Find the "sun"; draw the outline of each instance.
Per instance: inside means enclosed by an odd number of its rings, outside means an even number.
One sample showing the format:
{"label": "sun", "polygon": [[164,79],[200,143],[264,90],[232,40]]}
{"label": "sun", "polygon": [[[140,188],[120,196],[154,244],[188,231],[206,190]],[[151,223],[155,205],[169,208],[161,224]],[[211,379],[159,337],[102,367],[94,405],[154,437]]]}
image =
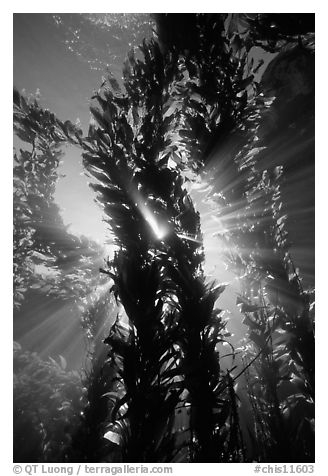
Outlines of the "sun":
{"label": "sun", "polygon": [[163,225],[159,225],[155,217],[150,210],[146,209],[144,212],[145,218],[151,227],[155,235],[158,240],[162,240],[167,234],[167,230]]}

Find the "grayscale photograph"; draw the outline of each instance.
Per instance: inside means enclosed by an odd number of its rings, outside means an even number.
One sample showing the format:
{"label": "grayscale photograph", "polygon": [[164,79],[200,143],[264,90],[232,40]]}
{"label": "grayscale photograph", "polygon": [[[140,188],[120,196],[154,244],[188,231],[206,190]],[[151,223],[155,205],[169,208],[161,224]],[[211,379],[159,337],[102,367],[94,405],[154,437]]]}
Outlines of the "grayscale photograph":
{"label": "grayscale photograph", "polygon": [[19,464],[82,464],[123,465],[149,463],[164,465],[176,463],[254,463],[255,472],[265,464],[285,472],[312,473],[315,460],[314,428],[315,144],[315,13],[13,13],[13,282],[13,462]]}

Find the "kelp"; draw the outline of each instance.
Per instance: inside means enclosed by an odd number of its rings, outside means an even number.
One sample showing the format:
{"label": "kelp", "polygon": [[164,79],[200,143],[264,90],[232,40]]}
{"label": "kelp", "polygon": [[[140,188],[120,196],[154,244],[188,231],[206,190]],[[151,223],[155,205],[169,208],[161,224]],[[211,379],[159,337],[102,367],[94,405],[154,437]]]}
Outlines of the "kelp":
{"label": "kelp", "polygon": [[[67,120],[64,124],[49,113],[30,106],[15,92],[17,134],[35,147],[35,138],[40,132],[40,116],[46,123],[45,140],[80,145],[85,168],[96,181],[92,185],[112,233],[117,249],[114,258],[100,269],[111,282],[111,292],[120,310],[104,343],[109,346],[108,358],[96,364],[90,375],[88,395],[89,409],[76,442],[86,448],[84,460],[151,462],[232,462],[246,459],[237,398],[234,383],[244,373],[255,423],[249,437],[254,443],[252,458],[261,461],[311,461],[313,457],[313,399],[314,395],[313,360],[313,294],[304,289],[291,257],[287,237],[287,214],[279,192],[284,169],[280,166],[263,167],[259,160],[266,143],[259,139],[259,125],[272,105],[273,98],[262,92],[254,78],[262,63],[249,63],[249,52],[258,41],[265,50],[273,51],[291,41],[302,47],[311,44],[311,38],[302,38],[312,28],[300,17],[287,33],[286,18],[264,15],[189,14],[182,24],[179,16],[162,14],[157,17],[159,42],[144,42],[141,46],[142,58],[130,51],[123,69],[123,87],[110,74],[93,96],[92,120],[87,136]],[[233,187],[226,196],[220,192],[216,198],[217,211],[227,228],[222,238],[230,251],[229,266],[242,275],[243,290],[237,301],[249,329],[243,369],[234,375],[235,366],[227,371],[220,366],[220,347],[228,338],[221,310],[214,306],[225,286],[207,282],[202,269],[204,254],[199,216],[188,193],[188,182],[195,180],[205,164],[211,166],[218,148],[233,135],[240,146],[232,161]],[[85,328],[94,330],[92,311],[85,319]],[[26,122],[25,113],[31,113],[33,122]],[[228,208],[229,220],[224,220]]]}
{"label": "kelp", "polygon": [[[87,151],[83,155],[86,168],[101,182],[93,186],[104,209],[119,249],[106,272],[114,281],[115,290],[130,321],[129,352],[123,359],[122,380],[125,392],[120,404],[127,408],[114,425],[120,424],[122,445],[123,461],[162,461],[161,447],[169,445],[167,423],[171,424],[176,407],[180,401],[183,390],[190,407],[190,461],[222,461],[230,458],[223,442],[223,435],[229,433],[229,425],[226,421],[230,414],[229,393],[223,382],[226,378],[220,368],[215,345],[223,340],[224,325],[213,305],[225,287],[207,286],[201,268],[203,257],[199,218],[185,189],[179,168],[169,166],[169,161],[176,150],[179,154],[179,144],[174,143],[172,135],[178,121],[175,115],[166,115],[171,103],[170,87],[173,79],[182,81],[183,74],[176,63],[163,57],[156,42],[142,45],[144,61],[130,56],[125,64],[124,75],[124,91],[119,94],[112,89],[110,81],[94,94],[94,98],[98,103],[98,109],[91,108],[99,127],[92,126],[85,141]],[[173,314],[178,324],[173,327],[167,325],[167,319],[172,320]],[[165,454],[166,461],[170,461],[170,454]]]}
{"label": "kelp", "polygon": [[[14,89],[14,132],[26,148],[15,152],[13,174],[14,186],[14,306],[19,308],[28,289],[36,289],[54,297],[79,300],[87,295],[90,289],[100,283],[98,269],[103,261],[104,250],[99,245],[86,237],[77,237],[68,232],[54,198],[55,188],[59,177],[58,166],[63,157],[63,145],[69,140],[63,131],[72,130],[73,125],[68,126],[68,122],[62,123],[49,111],[40,107],[36,101],[28,101]],[[48,272],[42,276],[36,271],[41,264]],[[81,131],[76,130],[76,136],[80,137]],[[72,268],[79,271],[71,273]]]}
{"label": "kelp", "polygon": [[71,443],[74,433],[78,430],[80,415],[86,404],[85,388],[82,381],[80,372],[68,370],[66,360],[61,356],[56,360],[51,358],[44,360],[36,353],[25,350],[15,341],[13,366],[14,376],[14,398],[13,402],[14,420],[13,426],[14,438],[14,444],[13,453],[15,462],[44,462],[51,463],[66,462],[70,460]]}

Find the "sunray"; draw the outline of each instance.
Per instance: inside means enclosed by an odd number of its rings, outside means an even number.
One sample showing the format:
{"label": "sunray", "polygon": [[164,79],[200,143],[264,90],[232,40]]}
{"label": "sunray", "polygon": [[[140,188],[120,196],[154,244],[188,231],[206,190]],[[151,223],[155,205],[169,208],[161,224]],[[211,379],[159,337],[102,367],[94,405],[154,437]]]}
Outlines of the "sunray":
{"label": "sunray", "polygon": [[192,237],[185,234],[182,234],[178,233],[177,235],[179,238],[187,240],[192,242],[197,243],[201,245],[202,243],[202,241]]}

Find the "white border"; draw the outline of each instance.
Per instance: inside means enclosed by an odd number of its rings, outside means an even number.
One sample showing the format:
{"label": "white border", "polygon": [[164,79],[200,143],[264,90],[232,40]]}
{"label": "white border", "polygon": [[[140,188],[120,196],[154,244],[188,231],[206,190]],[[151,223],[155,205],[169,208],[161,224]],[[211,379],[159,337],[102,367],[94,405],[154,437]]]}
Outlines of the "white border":
{"label": "white border", "polygon": [[[0,467],[4,469],[3,474],[12,474],[12,309],[12,169],[12,93],[13,79],[12,75],[13,47],[13,13],[52,13],[91,12],[96,13],[107,12],[110,7],[112,13],[141,12],[214,12],[221,6],[223,11],[236,12],[245,11],[249,12],[302,13],[316,12],[316,159],[316,254],[317,316],[318,326],[316,348],[316,357],[318,382],[316,411],[317,417],[316,446],[316,465],[315,474],[324,475],[327,425],[326,421],[327,408],[326,367],[326,356],[324,352],[328,337],[327,326],[328,318],[326,297],[327,293],[327,251],[325,247],[328,232],[327,219],[327,195],[323,193],[327,187],[327,167],[328,155],[325,150],[327,131],[327,115],[328,111],[327,96],[328,71],[327,34],[328,28],[327,3],[316,1],[286,1],[264,2],[256,1],[244,2],[238,1],[223,3],[205,1],[197,2],[169,0],[162,3],[125,1],[113,2],[103,1],[91,2],[81,1],[73,3],[61,0],[54,2],[29,2],[25,1],[8,2],[2,9],[1,16],[2,22],[0,31],[2,48],[1,61],[1,136],[2,140],[1,155],[1,181],[0,185],[1,223],[1,271],[0,276],[2,333],[1,352],[1,407],[2,439],[1,443],[2,457],[0,461]],[[252,465],[245,464],[239,465],[231,464],[213,468],[211,464],[204,465],[183,465],[173,473],[178,474],[185,469],[191,474],[204,468],[208,474],[217,474],[221,468],[231,474],[253,474]]]}

